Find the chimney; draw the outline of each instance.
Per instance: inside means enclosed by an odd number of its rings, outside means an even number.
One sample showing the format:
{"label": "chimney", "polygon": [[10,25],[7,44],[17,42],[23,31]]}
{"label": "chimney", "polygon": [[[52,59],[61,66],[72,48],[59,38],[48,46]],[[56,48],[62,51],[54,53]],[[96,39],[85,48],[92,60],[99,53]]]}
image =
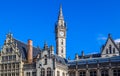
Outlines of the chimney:
{"label": "chimney", "polygon": [[27,59],[28,63],[32,63],[33,59],[33,49],[32,44],[32,40],[28,40],[27,51]]}

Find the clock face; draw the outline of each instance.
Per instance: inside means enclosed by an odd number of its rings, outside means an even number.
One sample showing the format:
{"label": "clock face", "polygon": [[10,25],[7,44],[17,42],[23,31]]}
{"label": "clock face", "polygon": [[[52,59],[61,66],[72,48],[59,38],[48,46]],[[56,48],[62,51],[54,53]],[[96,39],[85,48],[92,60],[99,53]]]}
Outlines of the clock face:
{"label": "clock face", "polygon": [[64,32],[62,30],[60,33],[60,36],[64,36]]}

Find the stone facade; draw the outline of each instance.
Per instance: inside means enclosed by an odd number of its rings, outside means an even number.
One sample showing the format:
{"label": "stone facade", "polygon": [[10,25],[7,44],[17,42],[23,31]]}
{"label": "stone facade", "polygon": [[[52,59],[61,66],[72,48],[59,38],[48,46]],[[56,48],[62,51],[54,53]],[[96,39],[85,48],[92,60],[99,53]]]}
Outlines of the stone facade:
{"label": "stone facade", "polygon": [[66,59],[66,25],[63,16],[62,12],[62,8],[61,6],[59,13],[58,20],[56,26],[55,25],[56,49],[57,53],[55,55],[54,51],[55,51],[53,46],[48,46],[47,43],[44,43],[44,47],[43,48],[35,47],[32,44],[32,40],[28,40],[28,43],[26,44],[14,38],[11,33],[8,33],[6,39],[2,48],[0,52],[0,76],[120,76],[120,42],[118,42],[116,43],[112,38],[110,34],[109,33],[108,38],[105,44],[105,45],[102,46],[100,53],[96,54],[84,55],[84,51],[81,52],[81,55],[76,54],[75,59],[75,60]]}

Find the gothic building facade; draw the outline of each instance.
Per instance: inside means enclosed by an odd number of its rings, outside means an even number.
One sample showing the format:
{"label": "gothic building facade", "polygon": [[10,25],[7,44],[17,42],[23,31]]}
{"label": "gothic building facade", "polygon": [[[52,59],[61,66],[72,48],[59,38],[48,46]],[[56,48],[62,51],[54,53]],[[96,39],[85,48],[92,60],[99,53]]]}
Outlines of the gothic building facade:
{"label": "gothic building facade", "polygon": [[55,31],[56,49],[56,53],[54,53],[55,50],[53,46],[48,46],[47,43],[44,43],[44,47],[43,48],[35,47],[33,46],[32,41],[33,40],[28,40],[28,42],[27,44],[20,41],[14,38],[11,33],[8,33],[5,40],[4,44],[0,52],[0,76],[120,76],[120,42],[118,42],[116,43],[112,38],[110,34],[109,33],[108,38],[104,46],[102,46],[100,53],[96,54],[84,55],[84,53],[82,50],[81,55],[76,54],[74,60],[66,59],[66,28],[66,23],[65,23],[62,11],[62,7],[60,7],[58,18],[58,19],[55,26]]}

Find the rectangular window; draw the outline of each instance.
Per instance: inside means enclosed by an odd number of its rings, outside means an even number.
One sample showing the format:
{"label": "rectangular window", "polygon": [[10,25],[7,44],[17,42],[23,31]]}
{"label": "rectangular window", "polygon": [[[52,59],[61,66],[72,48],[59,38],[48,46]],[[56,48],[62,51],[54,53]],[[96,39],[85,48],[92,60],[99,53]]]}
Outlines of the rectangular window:
{"label": "rectangular window", "polygon": [[30,76],[30,72],[28,72],[27,71],[26,76]]}
{"label": "rectangular window", "polygon": [[11,64],[8,64],[8,68],[11,69]]}
{"label": "rectangular window", "polygon": [[16,68],[18,69],[19,68],[19,64],[16,64]]}
{"label": "rectangular window", "polygon": [[101,76],[110,76],[108,74],[108,70],[102,70],[101,72]]}
{"label": "rectangular window", "polygon": [[12,56],[9,56],[9,60],[12,60]]}
{"label": "rectangular window", "polygon": [[15,60],[16,59],[16,55],[13,55],[13,60]]}
{"label": "rectangular window", "polygon": [[113,71],[113,76],[120,76],[120,69],[116,69],[114,70]]}
{"label": "rectangular window", "polygon": [[84,71],[80,71],[79,74],[79,76],[86,76],[86,72]]}
{"label": "rectangular window", "polygon": [[70,72],[69,75],[71,76],[75,76],[76,75],[75,72]]}
{"label": "rectangular window", "polygon": [[2,55],[2,61],[6,60],[5,59],[4,55],[3,57]]}
{"label": "rectangular window", "polygon": [[7,64],[5,64],[5,69],[7,69]]}
{"label": "rectangular window", "polygon": [[97,72],[95,71],[90,71],[90,76],[97,76]]}
{"label": "rectangular window", "polygon": [[36,72],[32,72],[32,76],[36,76]]}

